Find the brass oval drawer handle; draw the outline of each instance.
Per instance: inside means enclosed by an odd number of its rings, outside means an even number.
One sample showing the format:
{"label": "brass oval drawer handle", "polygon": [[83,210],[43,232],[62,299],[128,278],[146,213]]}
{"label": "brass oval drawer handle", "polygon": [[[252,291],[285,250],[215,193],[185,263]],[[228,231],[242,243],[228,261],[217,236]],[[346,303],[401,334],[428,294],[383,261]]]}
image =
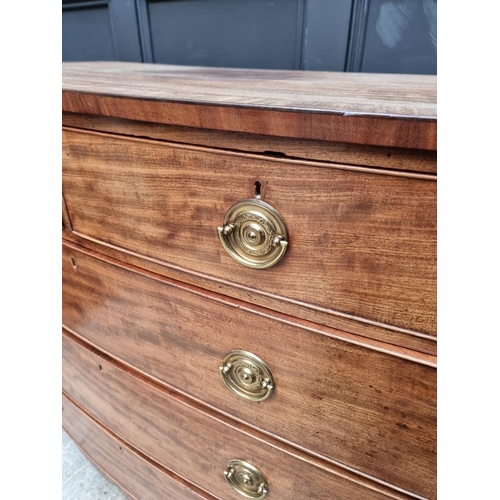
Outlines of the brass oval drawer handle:
{"label": "brass oval drawer handle", "polygon": [[257,402],[267,399],[271,394],[274,388],[274,379],[271,371],[265,362],[253,354],[249,352],[241,350],[235,350],[230,352],[224,357],[222,366],[219,369],[222,379],[228,388],[244,399]]}
{"label": "brass oval drawer handle", "polygon": [[228,462],[226,470],[224,472],[225,479],[232,488],[241,495],[246,498],[255,499],[262,499],[268,494],[268,485],[266,480],[262,473],[255,467],[249,463],[241,460],[232,460]]}
{"label": "brass oval drawer handle", "polygon": [[270,205],[260,200],[241,200],[231,207],[227,212],[224,219],[223,226],[217,228],[220,239],[224,248],[233,259],[246,266],[261,269],[273,266],[282,258],[288,248],[288,233],[281,215]]}

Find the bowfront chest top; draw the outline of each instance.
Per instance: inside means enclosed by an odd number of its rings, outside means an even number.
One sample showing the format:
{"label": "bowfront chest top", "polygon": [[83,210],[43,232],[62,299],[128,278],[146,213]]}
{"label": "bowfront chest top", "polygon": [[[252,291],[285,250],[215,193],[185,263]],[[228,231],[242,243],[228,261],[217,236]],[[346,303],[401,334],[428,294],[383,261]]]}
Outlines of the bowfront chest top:
{"label": "bowfront chest top", "polygon": [[79,446],[131,499],[312,499],[373,500],[436,499],[436,78],[431,76],[222,69],[126,63],[63,63],[63,211],[63,426]]}

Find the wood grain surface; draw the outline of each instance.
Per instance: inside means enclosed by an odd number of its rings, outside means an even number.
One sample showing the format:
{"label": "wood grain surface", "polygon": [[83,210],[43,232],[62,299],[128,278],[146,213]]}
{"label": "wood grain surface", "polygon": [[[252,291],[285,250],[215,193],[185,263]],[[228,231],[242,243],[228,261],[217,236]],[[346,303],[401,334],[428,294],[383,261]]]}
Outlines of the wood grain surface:
{"label": "wood grain surface", "polygon": [[71,232],[72,228],[71,229],[71,224],[67,210],[64,198],[64,195],[62,198],[62,229],[66,231],[67,232]]}
{"label": "wood grain surface", "polygon": [[138,256],[132,252],[117,248],[111,245],[78,236],[75,232],[63,231],[63,244],[74,249],[108,257],[125,265],[129,265],[165,278],[167,281],[172,280],[219,294],[245,302],[267,310],[272,310],[299,323],[311,325],[312,331],[330,332],[334,337],[359,345],[375,349],[432,366],[436,366],[437,348],[437,338],[429,335],[409,335],[405,331],[372,322],[363,322],[347,315],[334,315],[322,309],[283,300],[271,294],[259,294],[250,289],[211,276],[205,277],[198,273],[189,272],[144,256]]}
{"label": "wood grain surface", "polygon": [[[344,342],[306,330],[295,324],[282,322],[274,315],[202,290],[190,291],[183,287],[95,258],[71,248],[63,248],[63,321],[65,326],[100,349],[146,374],[207,404],[273,435],[395,485],[428,496],[435,486],[436,464],[436,370],[431,367]],[[222,382],[218,368],[227,352],[237,349],[246,350],[260,357],[271,367],[277,386],[271,398],[261,403],[248,402],[231,393]],[[72,262],[77,262],[77,270],[73,269]]]}
{"label": "wood grain surface", "polygon": [[364,499],[411,498],[402,492],[394,491],[360,477],[358,482],[334,473],[307,460],[299,453],[291,454],[283,447],[268,444],[262,437],[237,423],[207,411],[203,411],[188,399],[148,381],[136,373],[88,348],[76,340],[63,335],[63,391],[78,404],[125,442],[138,449],[142,453],[190,482],[224,500],[233,500],[240,497],[225,483],[223,473],[229,460],[238,459],[250,462],[261,470],[269,483],[268,499],[308,498],[330,500],[333,496],[340,500]]}
{"label": "wood grain surface", "polygon": [[[161,142],[126,138],[105,134],[65,130],[63,154],[63,191],[73,229],[78,234],[182,269],[247,287],[254,293],[266,293],[338,314],[403,330],[409,334],[436,335],[436,178],[428,175],[367,169],[324,164],[320,166],[278,159],[171,145]],[[253,196],[255,178],[267,187],[265,200],[279,211],[287,224],[290,237],[289,250],[281,262],[266,270],[249,269],[235,262],[224,250],[218,238],[216,227],[222,224],[226,211],[236,202]]]}
{"label": "wood grain surface", "polygon": [[[249,70],[105,62],[63,63],[63,423],[81,449],[133,499],[156,500],[167,498],[235,500],[242,498],[225,483],[223,472],[229,459],[246,459],[265,473],[271,499],[419,500],[436,498],[436,76]],[[228,209],[239,200],[255,198],[255,182],[260,182],[262,199],[281,212],[289,231],[289,246],[285,257],[272,268],[257,271],[238,264],[225,252],[216,233]],[[261,357],[272,370],[276,385],[270,398],[260,403],[245,401],[226,388],[218,371],[225,354],[239,348]]]}
{"label": "wood grain surface", "polygon": [[294,159],[314,160],[389,169],[427,173],[437,173],[437,151],[418,150],[399,148],[368,146],[354,144],[313,140],[303,140],[234,132],[225,132],[213,130],[125,120],[95,115],[81,115],[73,113],[63,113],[62,121],[64,126],[169,141],[210,147],[238,152],[247,152]]}
{"label": "wood grain surface", "polygon": [[201,68],[150,64],[88,62],[84,63],[63,63],[63,111],[77,113],[108,116],[148,122],[303,139],[312,139],[374,145],[436,150],[436,77],[428,75],[385,75],[377,74]]}
{"label": "wood grain surface", "polygon": [[163,500],[167,499],[184,500],[216,500],[216,498],[197,488],[154,462],[117,437],[89,415],[69,398],[63,394],[62,403],[62,419],[63,427],[80,449],[103,474],[119,486],[122,491],[130,498],[138,500]]}

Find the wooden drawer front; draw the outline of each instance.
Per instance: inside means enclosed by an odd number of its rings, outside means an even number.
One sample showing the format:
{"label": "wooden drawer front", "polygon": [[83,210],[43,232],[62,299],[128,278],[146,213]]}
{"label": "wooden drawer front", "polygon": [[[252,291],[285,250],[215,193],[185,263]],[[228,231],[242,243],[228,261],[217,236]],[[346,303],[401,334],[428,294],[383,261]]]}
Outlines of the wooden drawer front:
{"label": "wooden drawer front", "polygon": [[229,460],[236,459],[244,460],[256,466],[265,476],[269,485],[268,500],[293,498],[314,499],[388,499],[386,495],[339,476],[252,436],[252,431],[236,424],[232,425],[229,420],[206,413],[188,401],[139,377],[119,364],[107,360],[78,343],[63,335],[63,391],[120,438],[157,462],[190,482],[224,500],[242,498],[226,484],[223,474]]}
{"label": "wooden drawer front", "polygon": [[187,500],[216,500],[214,497],[192,486],[159,466],[139,453],[124,442],[119,440],[105,428],[81,410],[69,399],[63,395],[63,410],[62,417],[63,427],[79,447],[106,476],[118,484],[121,489],[132,498],[143,500],[162,500],[166,499]]}
{"label": "wooden drawer front", "polygon": [[[295,324],[287,317],[140,270],[93,257],[73,248],[63,247],[63,324],[101,349],[152,377],[225,411],[250,424],[400,487],[431,498],[434,494],[436,475],[436,371],[433,367],[339,340],[329,335],[310,331],[307,323]],[[272,370],[276,383],[274,392],[268,400],[258,403],[243,400],[231,392],[222,382],[218,369],[226,353],[236,349],[246,350],[262,358]],[[76,272],[72,266],[72,258],[77,266]]]}
{"label": "wooden drawer front", "polygon": [[[404,173],[385,175],[366,170],[358,171],[314,166],[315,164],[179,146],[153,141],[65,129],[63,136],[63,190],[73,230],[78,234],[173,266],[231,282],[237,285],[331,311],[346,314],[391,326],[432,335],[436,333],[436,185],[432,176],[406,177]],[[290,245],[284,258],[273,267],[263,270],[247,268],[233,260],[224,250],[219,240],[216,227],[222,225],[227,210],[236,202],[254,196],[256,178],[263,186],[264,199],[280,213],[288,228]]]}

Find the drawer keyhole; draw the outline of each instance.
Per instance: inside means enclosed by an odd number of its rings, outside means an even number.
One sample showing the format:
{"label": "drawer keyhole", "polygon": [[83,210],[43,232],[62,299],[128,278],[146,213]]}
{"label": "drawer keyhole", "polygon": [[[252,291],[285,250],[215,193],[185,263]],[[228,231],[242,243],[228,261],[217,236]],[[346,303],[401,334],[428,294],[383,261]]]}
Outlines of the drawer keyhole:
{"label": "drawer keyhole", "polygon": [[261,183],[258,181],[256,181],[255,184],[255,198],[260,199],[261,197]]}

